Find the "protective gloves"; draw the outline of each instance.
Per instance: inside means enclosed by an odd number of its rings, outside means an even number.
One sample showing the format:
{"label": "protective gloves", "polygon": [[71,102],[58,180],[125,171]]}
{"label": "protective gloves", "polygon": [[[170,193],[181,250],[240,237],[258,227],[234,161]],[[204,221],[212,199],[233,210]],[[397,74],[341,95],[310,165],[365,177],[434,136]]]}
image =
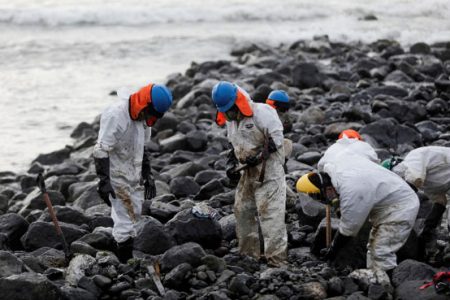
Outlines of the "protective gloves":
{"label": "protective gloves", "polygon": [[111,203],[109,197],[110,194],[113,198],[117,198],[116,197],[115,193],[110,181],[110,161],[109,157],[104,158],[94,158],[95,166],[97,174],[100,180],[98,184],[97,191],[99,195],[108,206],[111,206]]}
{"label": "protective gloves", "polygon": [[338,231],[335,235],[331,245],[328,249],[323,249],[319,252],[324,256],[322,258],[327,261],[333,261],[336,257],[336,256],[340,249],[346,245],[351,239],[353,237],[343,235]]}
{"label": "protective gloves", "polygon": [[236,172],[235,170],[238,165],[238,161],[235,155],[233,145],[232,147],[231,142],[229,145],[231,149],[230,150],[227,155],[226,168],[226,174],[229,179],[230,179],[230,183],[231,185],[235,186],[237,185],[239,181],[241,176],[240,172]]}
{"label": "protective gloves", "polygon": [[151,171],[150,154],[149,150],[146,148],[144,148],[144,152],[142,164],[142,169],[141,173],[142,177],[142,181],[144,186],[145,191],[144,192],[144,198],[145,200],[149,200],[155,197],[156,195],[156,187],[153,175]]}
{"label": "protective gloves", "polygon": [[254,156],[247,157],[245,161],[245,164],[249,165],[251,167],[257,166],[259,164],[264,160],[268,159],[269,154],[273,153],[277,151],[277,147],[275,143],[272,138],[273,137],[269,137],[267,147],[268,153],[264,153],[264,150]]}

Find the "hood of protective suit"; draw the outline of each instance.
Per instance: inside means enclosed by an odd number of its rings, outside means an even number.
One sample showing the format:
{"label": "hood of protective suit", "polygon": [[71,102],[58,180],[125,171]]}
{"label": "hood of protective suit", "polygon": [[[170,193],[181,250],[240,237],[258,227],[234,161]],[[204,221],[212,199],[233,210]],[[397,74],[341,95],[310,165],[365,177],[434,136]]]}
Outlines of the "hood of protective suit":
{"label": "hood of protective suit", "polygon": [[[238,89],[235,102],[234,104],[238,107],[238,108],[241,114],[246,117],[251,117],[253,116],[253,112],[250,101],[247,95],[239,88]],[[225,125],[226,121],[226,117],[224,112],[221,112],[217,111],[216,118],[216,124],[221,127]]]}
{"label": "hood of protective suit", "polygon": [[[129,99],[129,110],[130,118],[135,121],[138,119],[140,113],[144,109],[152,102],[151,97],[151,91],[153,84],[148,85],[143,87],[137,92],[131,95]],[[150,116],[146,121],[146,125],[151,126],[159,119],[155,116]]]}

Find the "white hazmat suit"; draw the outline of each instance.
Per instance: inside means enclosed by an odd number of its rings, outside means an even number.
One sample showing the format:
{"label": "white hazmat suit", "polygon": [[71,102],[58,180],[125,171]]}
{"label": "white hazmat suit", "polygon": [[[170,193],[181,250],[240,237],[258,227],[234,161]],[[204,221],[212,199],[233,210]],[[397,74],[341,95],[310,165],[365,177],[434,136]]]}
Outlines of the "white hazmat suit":
{"label": "white hazmat suit", "polygon": [[412,184],[418,188],[422,188],[427,196],[434,202],[445,206],[447,202],[446,192],[450,189],[450,148],[438,146],[427,146],[415,149],[408,153],[402,162],[395,166],[392,170],[411,184]]}
{"label": "white hazmat suit", "polygon": [[150,139],[151,129],[146,125],[145,121],[134,121],[130,118],[128,98],[130,94],[125,92],[123,93],[118,93],[120,100],[114,103],[104,110],[101,117],[99,134],[97,144],[95,145],[93,154],[95,158],[110,158],[110,177],[111,183],[116,195],[115,199],[110,195],[111,207],[111,216],[114,222],[113,235],[114,239],[119,243],[125,242],[128,238],[137,236],[134,227],[141,214],[142,205],[144,198],[144,189],[140,184],[143,155],[145,142]]}
{"label": "white hazmat suit", "polygon": [[396,267],[396,253],[406,241],[414,224],[419,208],[419,200],[415,193],[399,176],[362,156],[356,155],[349,149],[345,149],[333,156],[323,159],[323,169],[330,177],[334,188],[339,195],[341,214],[339,229],[340,233],[346,236],[356,236],[368,217],[372,224],[368,245],[367,260],[367,267],[386,271]]}
{"label": "white hazmat suit", "polygon": [[323,166],[325,161],[332,161],[335,156],[345,149],[352,152],[357,155],[364,157],[376,163],[380,162],[378,157],[375,151],[369,143],[353,138],[342,137],[344,138],[339,139],[332,145],[326,150],[321,160],[319,160],[317,167],[319,172],[323,172]]}
{"label": "white hazmat suit", "polygon": [[239,121],[227,121],[227,136],[233,147],[236,158],[243,164],[248,157],[257,155],[263,148],[265,140],[265,131],[269,134],[277,147],[277,151],[270,154],[266,162],[264,179],[262,183],[258,182],[263,164],[245,169],[237,187],[234,208],[237,224],[237,234],[240,252],[258,258],[261,254],[257,220],[254,215],[258,213],[264,244],[264,254],[270,263],[278,265],[287,259],[287,235],[285,222],[286,184],[283,166],[285,158],[283,143],[283,127],[275,109],[265,104],[252,102],[247,95],[247,99],[250,103],[253,113],[253,117],[246,117]]}

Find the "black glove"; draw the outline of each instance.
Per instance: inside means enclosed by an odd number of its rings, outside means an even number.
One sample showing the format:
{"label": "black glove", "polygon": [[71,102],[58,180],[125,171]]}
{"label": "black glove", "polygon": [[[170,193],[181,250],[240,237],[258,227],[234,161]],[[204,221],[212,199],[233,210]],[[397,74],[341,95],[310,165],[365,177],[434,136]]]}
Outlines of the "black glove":
{"label": "black glove", "polygon": [[144,147],[144,152],[142,164],[142,172],[141,172],[144,188],[145,189],[144,194],[144,198],[145,200],[149,200],[155,197],[156,195],[156,187],[155,183],[151,169],[150,157],[150,153],[148,149]]}
{"label": "black glove", "polygon": [[110,195],[114,198],[116,198],[115,192],[111,185],[110,180],[110,161],[109,157],[106,158],[94,158],[95,166],[97,174],[100,180],[98,184],[97,191],[99,195],[108,206],[112,206],[110,201],[109,196]]}
{"label": "black glove", "polygon": [[238,165],[238,161],[235,155],[233,146],[230,143],[230,148],[231,148],[227,155],[226,170],[226,174],[227,176],[230,180],[230,184],[234,186],[239,182],[241,176],[240,172],[236,172],[235,170]]}
{"label": "black glove", "polygon": [[273,153],[277,151],[277,147],[272,138],[273,137],[269,137],[268,148],[269,153]]}
{"label": "black glove", "polygon": [[342,235],[338,230],[331,245],[328,249],[323,249],[320,251],[323,256],[322,258],[327,261],[333,261],[335,258],[340,249],[346,245],[351,239],[353,237]]}

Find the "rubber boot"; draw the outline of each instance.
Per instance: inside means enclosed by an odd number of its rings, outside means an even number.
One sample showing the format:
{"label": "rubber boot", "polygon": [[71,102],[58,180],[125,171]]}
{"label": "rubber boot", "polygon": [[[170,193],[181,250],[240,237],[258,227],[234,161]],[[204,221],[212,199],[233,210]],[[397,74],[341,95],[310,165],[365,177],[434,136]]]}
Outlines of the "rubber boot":
{"label": "rubber boot", "polygon": [[121,243],[117,243],[117,255],[121,263],[127,263],[127,261],[133,257],[132,251],[133,251],[134,238],[130,238],[125,241]]}
{"label": "rubber boot", "polygon": [[419,256],[426,260],[430,253],[426,250],[429,249],[433,241],[436,237],[434,231],[438,226],[441,222],[442,216],[446,210],[446,206],[438,203],[434,203],[430,212],[427,216],[424,223],[424,227],[419,237]]}

